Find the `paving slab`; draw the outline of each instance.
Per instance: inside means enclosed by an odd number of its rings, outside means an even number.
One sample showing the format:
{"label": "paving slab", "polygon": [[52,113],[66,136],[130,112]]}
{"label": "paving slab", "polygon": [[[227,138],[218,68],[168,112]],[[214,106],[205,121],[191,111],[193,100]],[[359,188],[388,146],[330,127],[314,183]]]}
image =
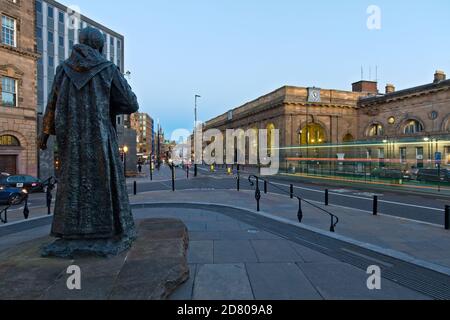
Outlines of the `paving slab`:
{"label": "paving slab", "polygon": [[291,245],[291,242],[286,240],[252,240],[251,243],[256,252],[259,262],[294,262],[303,261],[301,256],[297,252]]}
{"label": "paving slab", "polygon": [[248,277],[246,268],[244,264],[210,264],[208,265],[199,265],[198,268],[194,287],[193,300],[253,300],[254,298]]}
{"label": "paving slab", "polygon": [[236,240],[234,241],[220,240],[218,241],[214,241],[214,263],[220,264],[231,263],[239,263],[254,262],[258,262],[257,256],[249,240]]}
{"label": "paving slab", "polygon": [[322,297],[305,276],[299,267],[294,263],[251,263],[246,264],[253,291],[256,299],[261,300],[268,300],[276,298],[276,300],[321,300]]}
{"label": "paving slab", "polygon": [[305,275],[324,299],[329,300],[429,300],[430,298],[417,292],[396,284],[388,280],[382,279],[382,285],[381,290],[368,290],[367,285],[368,275],[362,270],[347,264],[341,263],[298,263],[298,265]]}

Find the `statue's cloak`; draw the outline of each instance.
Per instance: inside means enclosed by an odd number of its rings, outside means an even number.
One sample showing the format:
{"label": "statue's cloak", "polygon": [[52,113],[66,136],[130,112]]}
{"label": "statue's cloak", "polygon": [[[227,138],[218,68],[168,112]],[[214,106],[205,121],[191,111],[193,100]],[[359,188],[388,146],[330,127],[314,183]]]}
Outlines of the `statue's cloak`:
{"label": "statue's cloak", "polygon": [[135,113],[139,108],[136,97],[117,66],[105,59],[98,50],[82,44],[75,46],[71,57],[58,67],[44,118],[44,132],[50,135],[56,135],[57,151],[60,161],[60,170],[52,230],[52,236],[65,239],[105,239],[135,236],[135,228],[129,201],[123,166],[120,156],[117,133],[115,128],[117,115]]}

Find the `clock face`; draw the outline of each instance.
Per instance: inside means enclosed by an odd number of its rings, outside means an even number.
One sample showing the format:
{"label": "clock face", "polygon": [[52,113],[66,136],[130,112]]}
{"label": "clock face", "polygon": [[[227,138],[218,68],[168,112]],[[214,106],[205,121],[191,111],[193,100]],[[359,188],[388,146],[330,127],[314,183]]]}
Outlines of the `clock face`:
{"label": "clock face", "polygon": [[311,102],[320,102],[321,100],[320,89],[312,88],[310,88],[309,91],[309,97],[308,101]]}

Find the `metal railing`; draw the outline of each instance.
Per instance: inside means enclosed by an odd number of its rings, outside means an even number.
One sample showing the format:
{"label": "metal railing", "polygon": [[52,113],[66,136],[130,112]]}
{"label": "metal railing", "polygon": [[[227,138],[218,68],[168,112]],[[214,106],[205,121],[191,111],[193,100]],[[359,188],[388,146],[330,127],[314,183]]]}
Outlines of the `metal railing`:
{"label": "metal railing", "polygon": [[261,196],[260,181],[264,181],[264,193],[267,193],[268,185],[270,185],[280,191],[289,195],[291,199],[296,198],[299,204],[297,215],[299,222],[302,223],[304,215],[303,214],[302,204],[303,202],[329,215],[331,220],[330,228],[330,232],[335,232],[337,226],[340,220],[336,215],[307,200],[306,200],[294,193],[293,185],[290,185],[290,189],[291,190],[287,191],[265,179],[255,175],[250,175],[248,179],[251,186],[256,186],[255,197],[257,204],[257,211],[260,212],[260,204]]}
{"label": "metal railing", "polygon": [[[47,214],[51,216],[51,207],[53,200],[53,195],[52,193],[55,187],[58,182],[55,177],[51,177],[44,181],[43,180],[43,184],[46,188],[46,200]],[[9,203],[6,207],[0,210],[0,223],[6,224],[9,222],[8,217],[8,212],[12,209],[14,205],[13,203]],[[23,199],[18,205],[24,203],[23,214],[25,220],[28,220],[30,216],[29,199],[29,194],[27,193]]]}

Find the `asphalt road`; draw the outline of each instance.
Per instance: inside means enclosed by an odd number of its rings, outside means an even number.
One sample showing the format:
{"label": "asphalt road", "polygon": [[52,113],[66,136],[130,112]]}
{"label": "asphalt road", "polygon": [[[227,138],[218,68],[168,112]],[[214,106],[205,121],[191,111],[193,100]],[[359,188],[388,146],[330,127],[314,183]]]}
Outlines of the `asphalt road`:
{"label": "asphalt road", "polygon": [[[342,188],[330,187],[329,199],[331,206],[328,210],[332,211],[332,206],[339,206],[358,209],[369,212],[373,211],[373,196],[377,195],[379,199],[379,213],[440,225],[444,224],[444,208],[446,204],[450,205],[450,201],[435,198],[430,195],[402,194],[389,191],[383,192],[357,189],[348,187]],[[218,190],[238,188],[236,176],[228,176],[224,170],[218,170],[212,174],[208,169],[201,167],[197,178],[193,178],[193,170],[191,170],[189,179],[186,178],[186,172],[180,169],[176,169],[176,190],[199,189]],[[268,192],[288,195],[290,182],[294,185],[295,194],[306,200],[310,200],[324,203],[326,185],[320,186],[303,182],[293,182],[277,177],[271,177],[267,179],[273,184],[268,186]],[[150,177],[136,179],[138,193],[153,191],[172,190],[171,173],[167,167],[154,174],[154,181],[150,181]],[[29,202],[30,211],[46,205],[45,194],[31,194]],[[240,186],[242,190],[253,190],[256,188],[250,185],[248,179],[249,173],[241,173]],[[128,179],[128,190],[131,195],[133,191],[133,179]],[[23,205],[11,210],[22,210]],[[261,191],[264,185],[261,183]]]}

